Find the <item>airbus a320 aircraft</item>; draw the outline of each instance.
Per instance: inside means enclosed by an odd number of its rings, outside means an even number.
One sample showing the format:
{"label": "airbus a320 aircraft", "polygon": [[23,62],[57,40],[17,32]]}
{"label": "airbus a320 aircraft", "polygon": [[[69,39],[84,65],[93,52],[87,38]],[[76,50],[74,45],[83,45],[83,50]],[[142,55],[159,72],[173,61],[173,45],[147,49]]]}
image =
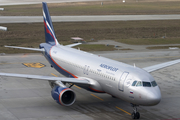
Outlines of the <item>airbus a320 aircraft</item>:
{"label": "airbus a320 aircraft", "polygon": [[[124,63],[116,61],[99,56],[79,50],[70,47],[72,47],[81,44],[77,43],[64,46],[58,43],[56,38],[51,19],[48,9],[47,4],[43,1],[43,12],[45,35],[46,43],[42,43],[39,45],[39,49],[35,48],[30,48],[11,46],[5,46],[7,47],[23,49],[39,51],[42,52],[45,57],[54,68],[60,73],[68,78],[62,77],[43,76],[37,75],[20,74],[10,73],[0,73],[1,76],[19,77],[36,79],[40,79],[49,81],[50,85],[52,88],[51,94],[54,100],[58,103],[65,106],[70,106],[75,102],[76,96],[71,87],[75,84],[87,90],[100,93],[107,93],[115,97],[123,100],[132,104],[133,108],[132,117],[134,119],[140,119],[140,114],[137,110],[137,106],[141,105],[144,106],[151,106],[155,105],[159,103],[161,99],[161,93],[159,88],[153,77],[149,73],[162,68],[175,64],[180,62],[180,59],[160,64],[148,67],[142,69],[137,67],[128,65]],[[65,86],[66,83],[73,83],[70,87]]]}

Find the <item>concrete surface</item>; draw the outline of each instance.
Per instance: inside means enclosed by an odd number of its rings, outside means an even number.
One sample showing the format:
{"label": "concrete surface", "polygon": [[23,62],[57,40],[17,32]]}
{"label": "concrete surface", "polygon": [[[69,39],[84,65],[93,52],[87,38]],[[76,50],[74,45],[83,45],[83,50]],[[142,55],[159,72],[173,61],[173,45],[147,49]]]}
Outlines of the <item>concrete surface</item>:
{"label": "concrete surface", "polygon": [[[122,109],[130,113],[132,112],[132,108],[129,103],[123,101],[119,99],[113,98],[107,94],[102,94],[92,93],[83,89],[80,89],[74,86],[71,88],[76,92],[77,98],[75,104],[69,107],[65,107],[57,104],[51,97],[50,93],[51,89],[47,81],[36,80],[32,79],[31,80],[19,78],[5,77],[0,77],[0,120],[103,120],[126,120],[131,119],[131,116],[121,110],[117,109],[117,107]],[[156,106],[148,107],[140,106],[138,109],[141,114],[141,120],[169,120],[180,119],[180,96],[180,88],[179,90],[180,82],[180,64],[177,64],[170,67],[165,68],[152,73],[157,82],[161,89],[162,95],[162,99],[160,103]],[[0,72],[17,73],[22,73],[44,75],[48,75],[52,76],[51,72],[52,73],[59,76],[62,76],[53,69],[41,54],[18,54],[14,55],[8,55],[0,56]],[[127,63],[131,65],[135,63],[137,67],[144,67],[172,60],[179,59],[180,57],[178,50],[159,50],[157,51],[153,50],[151,51],[140,52],[126,51],[120,51],[98,52],[93,52],[93,53],[106,57]],[[38,62],[42,63],[47,66],[43,68],[30,68],[21,64],[24,63],[31,63],[33,62]],[[101,99],[96,98],[92,95],[95,95]]]}
{"label": "concrete surface", "polygon": [[180,46],[180,44],[168,44],[154,45],[131,45],[123,43],[118,42],[111,40],[99,40],[96,42],[90,42],[86,44],[99,44],[110,45],[114,45],[117,50],[121,50],[118,52],[125,51],[123,52],[129,51],[133,52],[135,51],[139,52],[137,51],[148,51],[150,50],[146,48],[148,47],[152,47],[163,46],[172,46],[169,48],[174,49],[172,48],[176,49],[180,49],[179,48],[175,46]]}
{"label": "concrete surface", "polygon": [[[52,16],[52,21],[55,22],[75,22],[92,21],[126,21],[143,20],[176,20],[180,19],[180,15],[95,15],[89,16],[85,15],[87,16]],[[43,17],[41,16],[0,16],[0,23],[28,23],[43,22]]]}
{"label": "concrete surface", "polygon": [[99,1],[97,0],[42,0],[44,1],[40,0],[0,0],[0,6],[11,5],[17,5],[32,4],[41,4],[42,2],[53,3],[57,3],[70,2],[74,2],[89,1]]}

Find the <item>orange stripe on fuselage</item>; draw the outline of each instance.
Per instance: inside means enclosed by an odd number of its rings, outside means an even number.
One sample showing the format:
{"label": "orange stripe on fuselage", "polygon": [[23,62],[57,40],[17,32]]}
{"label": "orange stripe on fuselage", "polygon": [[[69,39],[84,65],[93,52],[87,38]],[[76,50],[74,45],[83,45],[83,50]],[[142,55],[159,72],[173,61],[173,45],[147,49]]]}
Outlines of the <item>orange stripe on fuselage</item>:
{"label": "orange stripe on fuselage", "polygon": [[93,88],[89,87],[90,89],[96,92],[102,93],[106,93],[104,91],[100,91]]}

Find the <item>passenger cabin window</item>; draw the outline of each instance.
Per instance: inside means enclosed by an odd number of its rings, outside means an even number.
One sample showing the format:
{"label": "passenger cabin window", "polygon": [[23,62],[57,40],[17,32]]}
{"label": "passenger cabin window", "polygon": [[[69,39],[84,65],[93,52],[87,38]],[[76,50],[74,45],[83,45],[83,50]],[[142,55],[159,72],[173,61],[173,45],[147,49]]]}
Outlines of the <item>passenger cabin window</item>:
{"label": "passenger cabin window", "polygon": [[138,81],[134,81],[132,84],[132,86],[135,86],[137,82]]}
{"label": "passenger cabin window", "polygon": [[151,82],[151,83],[153,87],[157,86],[157,83],[154,81]]}
{"label": "passenger cabin window", "polygon": [[151,83],[149,82],[143,82],[143,87],[151,87]]}
{"label": "passenger cabin window", "polygon": [[142,86],[142,82],[141,81],[137,81],[139,82],[135,85],[138,86]]}

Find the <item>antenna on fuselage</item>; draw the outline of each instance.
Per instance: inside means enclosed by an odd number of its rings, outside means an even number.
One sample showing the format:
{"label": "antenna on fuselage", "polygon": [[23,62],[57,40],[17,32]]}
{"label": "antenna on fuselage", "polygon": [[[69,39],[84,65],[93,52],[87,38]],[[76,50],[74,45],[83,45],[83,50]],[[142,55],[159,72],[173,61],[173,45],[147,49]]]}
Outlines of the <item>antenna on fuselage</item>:
{"label": "antenna on fuselage", "polygon": [[135,62],[134,64],[134,68],[136,68]]}

